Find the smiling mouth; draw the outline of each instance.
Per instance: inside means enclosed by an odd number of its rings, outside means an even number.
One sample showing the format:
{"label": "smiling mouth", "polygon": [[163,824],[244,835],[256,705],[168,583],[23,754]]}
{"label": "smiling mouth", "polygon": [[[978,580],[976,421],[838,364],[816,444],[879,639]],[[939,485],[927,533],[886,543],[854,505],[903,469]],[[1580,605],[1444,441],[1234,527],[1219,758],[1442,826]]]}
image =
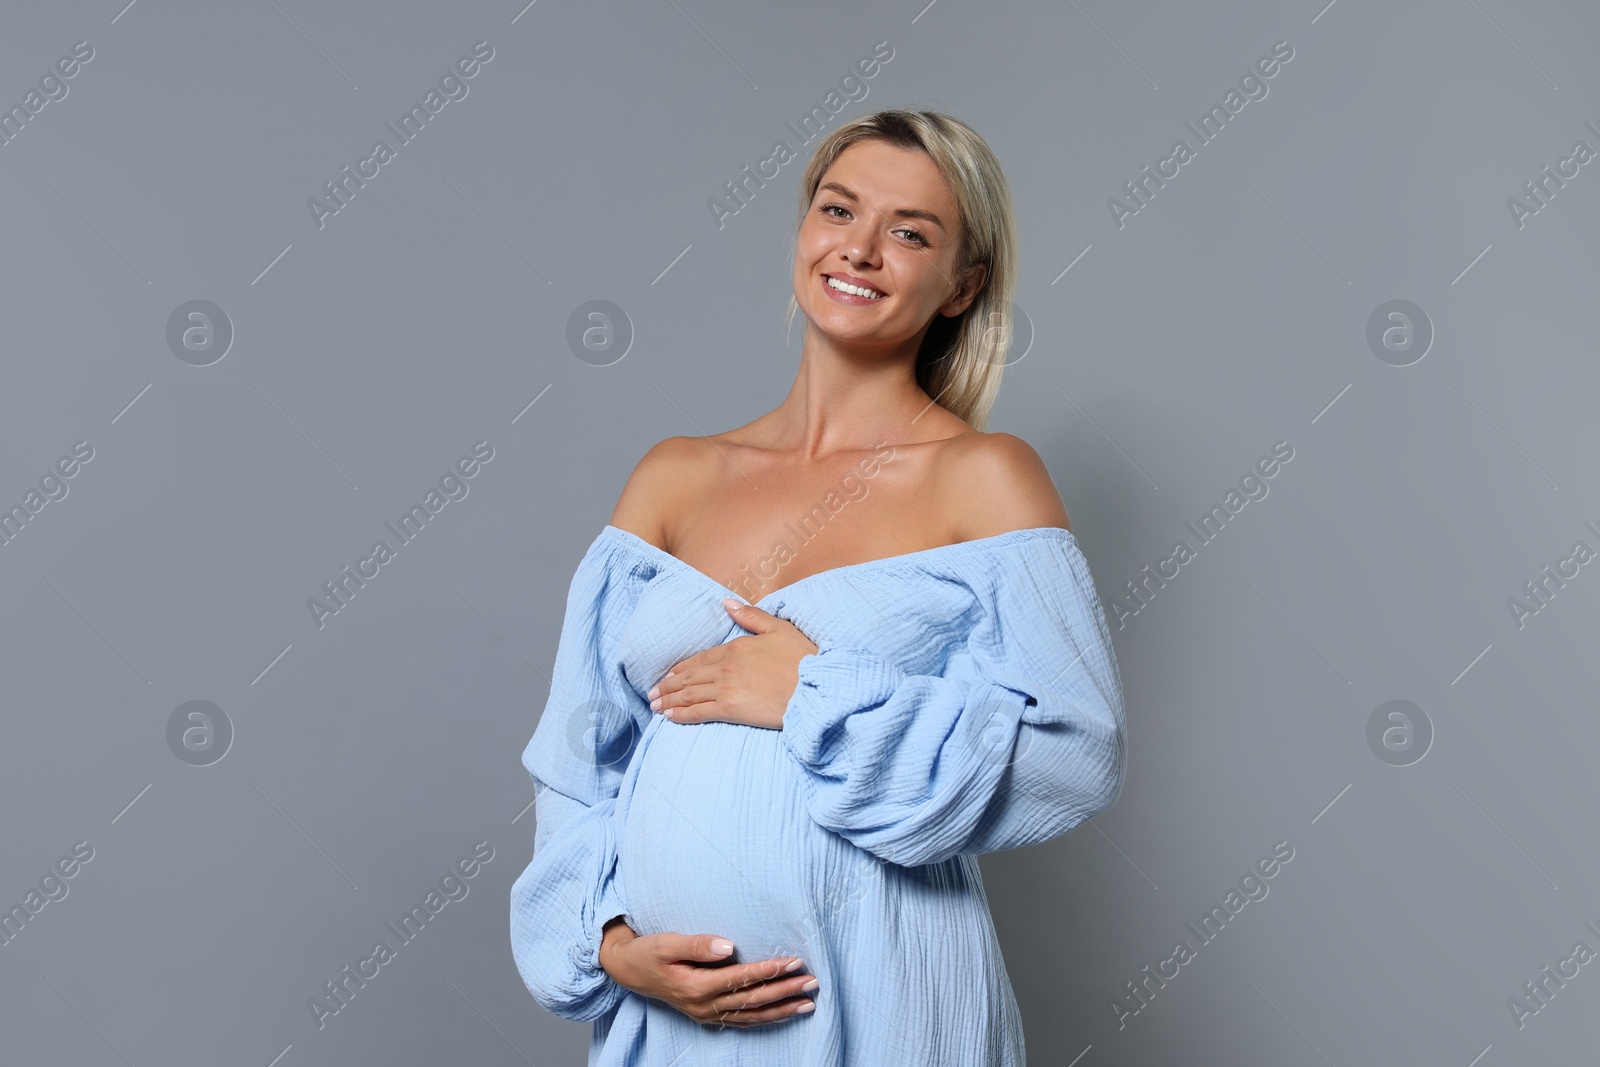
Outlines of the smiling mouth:
{"label": "smiling mouth", "polygon": [[835,278],[830,275],[825,275],[824,279],[827,286],[837,291],[871,300],[882,299],[887,295],[876,290],[847,283]]}

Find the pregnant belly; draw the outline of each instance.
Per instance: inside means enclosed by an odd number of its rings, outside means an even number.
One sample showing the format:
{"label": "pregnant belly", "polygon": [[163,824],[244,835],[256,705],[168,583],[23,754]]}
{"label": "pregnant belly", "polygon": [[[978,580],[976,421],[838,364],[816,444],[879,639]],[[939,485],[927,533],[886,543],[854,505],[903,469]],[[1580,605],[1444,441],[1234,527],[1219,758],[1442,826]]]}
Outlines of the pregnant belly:
{"label": "pregnant belly", "polygon": [[726,723],[677,724],[657,717],[640,742],[631,793],[618,810],[618,871],[629,913],[638,932],[715,933],[736,943],[735,961],[747,962],[790,953],[815,960],[831,915],[868,891],[873,865],[866,854],[812,823],[804,808],[800,774],[783,749],[779,731]]}

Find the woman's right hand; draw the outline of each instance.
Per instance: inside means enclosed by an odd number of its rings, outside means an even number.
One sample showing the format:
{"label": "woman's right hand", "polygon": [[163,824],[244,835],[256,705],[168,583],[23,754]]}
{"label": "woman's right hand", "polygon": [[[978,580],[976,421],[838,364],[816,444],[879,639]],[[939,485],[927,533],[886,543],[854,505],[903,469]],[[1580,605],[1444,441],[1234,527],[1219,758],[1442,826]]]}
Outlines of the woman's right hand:
{"label": "woman's right hand", "polygon": [[[798,969],[802,961],[793,957],[780,957],[751,963],[705,966],[726,959],[732,952],[731,941],[708,934],[689,935],[674,933],[638,935],[618,916],[605,927],[599,954],[600,965],[619,984],[640,995],[660,1000],[699,1023],[740,1026],[761,1025],[815,1009],[806,983],[816,984],[813,976],[787,969]],[[720,942],[728,951],[714,951],[713,942]]]}

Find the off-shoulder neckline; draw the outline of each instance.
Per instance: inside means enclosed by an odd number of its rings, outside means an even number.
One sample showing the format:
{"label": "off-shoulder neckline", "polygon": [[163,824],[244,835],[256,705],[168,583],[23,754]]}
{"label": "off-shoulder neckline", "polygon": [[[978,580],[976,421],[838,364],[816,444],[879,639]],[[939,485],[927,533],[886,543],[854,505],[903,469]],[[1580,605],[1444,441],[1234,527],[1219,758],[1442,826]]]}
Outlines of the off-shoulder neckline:
{"label": "off-shoulder neckline", "polygon": [[[912,561],[979,548],[996,548],[1013,542],[1055,537],[1076,546],[1076,534],[1064,527],[1044,526],[1018,529],[975,539],[828,568],[802,577],[766,594],[752,605],[758,608],[781,594],[787,593],[806,583],[829,576],[886,565],[901,565]],[[718,589],[727,596],[750,603],[742,596],[692,565],[634,533],[608,523],[603,528],[602,535],[609,533],[642,550],[647,554],[689,573]]]}

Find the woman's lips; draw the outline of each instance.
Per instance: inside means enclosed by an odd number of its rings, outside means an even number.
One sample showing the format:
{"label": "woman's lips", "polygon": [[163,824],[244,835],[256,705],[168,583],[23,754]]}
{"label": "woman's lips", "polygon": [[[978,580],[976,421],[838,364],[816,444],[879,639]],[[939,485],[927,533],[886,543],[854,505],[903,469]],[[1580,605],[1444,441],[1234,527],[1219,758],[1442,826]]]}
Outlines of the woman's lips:
{"label": "woman's lips", "polygon": [[887,296],[875,298],[864,297],[838,289],[829,284],[827,275],[823,275],[821,279],[821,284],[827,295],[837,302],[858,306],[880,303]]}

